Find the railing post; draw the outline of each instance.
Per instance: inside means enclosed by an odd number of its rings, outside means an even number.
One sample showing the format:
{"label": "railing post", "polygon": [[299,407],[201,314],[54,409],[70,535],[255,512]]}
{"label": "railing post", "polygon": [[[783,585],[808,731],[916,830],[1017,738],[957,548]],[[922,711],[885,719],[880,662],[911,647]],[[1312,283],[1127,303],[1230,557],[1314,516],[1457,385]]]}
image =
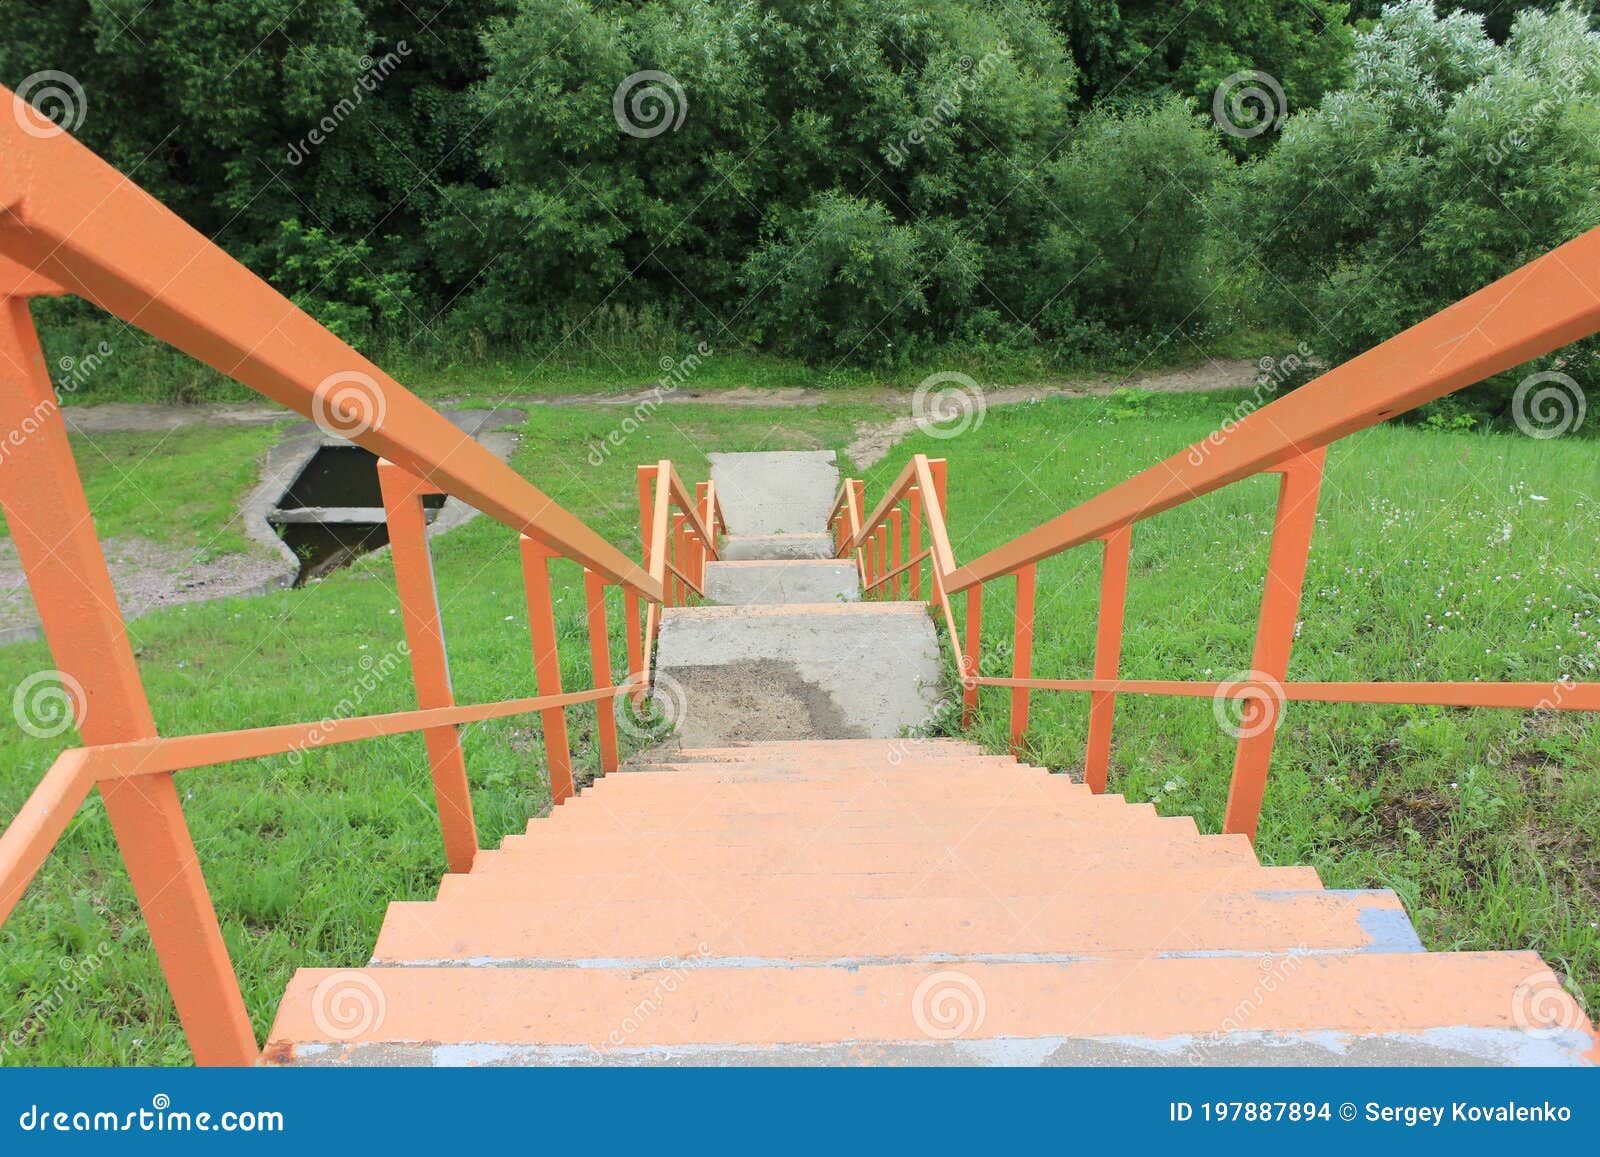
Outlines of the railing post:
{"label": "railing post", "polygon": [[[920,487],[912,486],[908,490],[909,558],[915,558],[921,553],[923,505]],[[911,598],[920,602],[922,595],[922,564],[919,562],[912,567],[909,573],[909,589]]]}
{"label": "railing post", "polygon": [[624,589],[623,598],[629,679],[642,695],[644,681],[644,645],[639,596],[631,590]]}
{"label": "railing post", "polygon": [[[602,576],[586,568],[584,573],[587,614],[594,688],[611,687],[613,682],[610,654],[610,646],[605,599],[606,583]],[[618,769],[618,747],[614,698],[595,700],[597,715],[597,734],[602,772],[609,773]]]}
{"label": "railing post", "polygon": [[965,606],[965,653],[963,657],[963,703],[962,726],[967,728],[973,725],[980,690],[976,680],[980,673],[982,598],[982,588],[980,583],[968,589]]}
{"label": "railing post", "polygon": [[[897,571],[901,564],[902,558],[903,521],[902,512],[898,506],[889,513],[889,533],[890,551],[889,568],[891,572]],[[898,574],[889,583],[889,598],[898,599],[904,580],[904,574]]]}
{"label": "railing post", "polygon": [[[677,571],[686,575],[692,573],[692,569],[687,560],[688,533],[685,526],[686,516],[681,511],[672,515],[671,546],[668,557],[674,564]],[[689,590],[684,580],[674,575],[668,575],[672,578],[675,592],[674,605],[686,605],[689,600]]]}
{"label": "railing post", "polygon": [[[928,459],[929,473],[932,479],[939,510],[947,525],[950,518],[950,510],[947,500],[947,459]],[[935,608],[941,607],[945,596],[941,587],[936,585],[933,592]]]}
{"label": "railing post", "polygon": [[[396,582],[419,709],[455,706],[435,580],[427,541],[424,496],[440,491],[393,463],[381,459],[378,468]],[[457,727],[440,727],[423,732],[449,872],[470,872],[478,849],[473,804]]]}
{"label": "railing post", "polygon": [[[1093,674],[1095,680],[1115,680],[1119,673],[1131,544],[1132,527],[1129,523],[1104,537],[1101,591]],[[1092,792],[1101,793],[1107,788],[1110,750],[1116,699],[1115,692],[1091,692],[1089,725],[1085,761],[1085,782]]]}
{"label": "railing post", "polygon": [[[83,743],[101,745],[155,737],[156,729],[25,298],[0,297],[0,426],[10,439],[0,474],[0,501],[62,683],[83,693],[74,706]],[[259,1051],[171,774],[128,777],[101,785],[105,809],[197,1065],[254,1065]]]}
{"label": "railing post", "polygon": [[[550,581],[549,564],[554,555],[546,546],[523,534],[520,540],[537,688],[541,697],[563,693]],[[572,796],[574,789],[568,732],[563,707],[553,707],[540,712],[548,766],[552,804],[558,805]]]}
{"label": "railing post", "polygon": [[[881,524],[876,529],[873,536],[876,562],[875,571],[875,580],[882,580],[889,572],[889,531],[887,525]],[[876,597],[881,600],[886,598],[893,583],[892,579],[875,587]]]}
{"label": "railing post", "polygon": [[652,557],[652,520],[654,505],[654,483],[658,470],[658,465],[639,465],[637,469],[637,484],[640,513],[640,521],[643,565],[646,571],[650,572]]}
{"label": "railing post", "polygon": [[[1014,618],[1013,657],[1013,678],[1030,679],[1034,631],[1036,578],[1036,564],[1029,564],[1016,571],[1016,606]],[[1020,759],[1023,749],[1023,739],[1028,726],[1030,690],[1024,686],[1012,687],[1010,731],[1010,748],[1013,756]]]}
{"label": "railing post", "polygon": [[1268,696],[1255,695],[1245,701],[1223,830],[1255,838],[1282,702],[1270,693],[1286,679],[1315,522],[1326,451],[1321,447],[1282,465],[1278,502],[1253,655],[1251,682],[1265,684]]}

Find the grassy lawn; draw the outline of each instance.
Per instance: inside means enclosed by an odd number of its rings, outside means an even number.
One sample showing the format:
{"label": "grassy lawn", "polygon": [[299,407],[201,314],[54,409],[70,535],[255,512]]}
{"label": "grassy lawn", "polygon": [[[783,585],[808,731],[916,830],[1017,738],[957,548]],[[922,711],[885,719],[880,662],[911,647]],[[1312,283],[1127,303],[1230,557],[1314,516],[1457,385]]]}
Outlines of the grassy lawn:
{"label": "grassy lawn", "polygon": [[[1267,863],[1315,865],[1330,887],[1391,887],[1401,894],[1430,949],[1534,949],[1581,985],[1593,1009],[1600,997],[1600,725],[1580,714],[1295,703],[1285,712],[1262,816],[1258,849]],[[1600,663],[1600,442],[1450,434],[1390,426],[1352,437],[1331,448],[1290,677],[1301,680],[1555,680],[1567,655],[1574,679],[1593,681]],[[868,496],[877,496],[914,451],[948,457],[952,540],[958,560],[968,560],[1210,433],[1238,398],[1132,395],[992,410],[982,426],[950,442],[920,437],[904,443],[868,475]],[[1276,494],[1276,479],[1261,476],[1141,523],[1134,532],[1122,671],[1129,678],[1223,679],[1248,668]],[[1233,750],[1208,701],[1125,696],[1118,702],[1111,789],[1220,831]],[[1039,565],[1034,674],[1085,678],[1091,671],[1100,564],[1097,544]],[[1029,742],[1035,763],[1081,769],[1088,711],[1086,694],[1035,693]],[[1014,586],[1008,579],[985,588],[985,674],[1009,674]],[[1007,742],[1009,690],[984,689],[977,732],[997,751]]]}
{"label": "grassy lawn", "polygon": [[[1288,709],[1263,816],[1260,850],[1269,863],[1314,863],[1330,886],[1397,888],[1431,948],[1536,948],[1600,999],[1600,875],[1592,849],[1600,824],[1600,732],[1574,717],[1529,720],[1516,713],[1295,705]],[[1292,677],[1338,679],[1553,679],[1559,654],[1594,654],[1600,598],[1596,445],[1382,428],[1333,449]],[[431,898],[444,866],[420,736],[183,773],[186,811],[258,1033],[264,1033],[294,968],[363,964],[390,900]],[[189,1057],[99,802],[91,799],[0,936],[0,1023],[23,1040],[0,1055],[7,1064],[166,1064]],[[154,613],[129,624],[162,731],[177,734],[312,719],[355,691],[402,636],[389,562],[376,555],[307,588]],[[953,441],[909,440],[868,476],[872,497],[916,449],[949,457],[955,550],[965,560],[1213,430],[1237,397],[1129,395],[993,409],[982,426]],[[1123,670],[1132,677],[1205,677],[1247,668],[1274,483],[1258,478],[1153,520],[1136,530]],[[625,551],[637,555],[636,463],[670,456],[688,481],[706,476],[706,451],[843,447],[859,422],[890,418],[883,410],[843,403],[780,411],[681,406],[659,412],[597,467],[587,454],[624,416],[598,407],[540,410],[526,427],[514,464]],[[482,518],[436,543],[435,557],[458,697],[467,703],[530,693],[532,667],[514,535]],[[1113,789],[1219,827],[1232,749],[1206,702],[1124,698],[1119,707]],[[519,830],[549,802],[537,724],[521,718],[468,727],[464,738],[483,845]],[[143,434],[107,456],[154,495],[183,495],[183,529],[202,543],[226,523],[232,500],[203,463],[211,430],[192,446]],[[1089,671],[1099,552],[1085,549],[1040,566],[1038,674]],[[1082,696],[1035,696],[1034,760],[1068,770],[1080,765],[1087,708]],[[43,740],[0,729],[0,818],[10,816],[71,735]],[[576,567],[558,566],[557,612],[567,686],[588,687],[586,636]],[[105,533],[152,518],[82,455]],[[0,649],[0,687],[53,664],[40,643]],[[362,693],[362,713],[412,707],[410,679],[401,673]],[[1009,639],[1009,583],[995,583],[987,596],[986,642]],[[1005,740],[1005,692],[985,692],[979,736],[998,748]],[[569,711],[577,759],[594,768],[592,708]],[[259,454],[271,436],[250,430],[236,451]],[[1489,767],[1495,745],[1507,745],[1508,759]]]}
{"label": "grassy lawn", "polygon": [[[192,832],[257,1031],[264,1035],[289,976],[297,966],[364,964],[390,899],[431,899],[444,864],[420,735],[324,749],[293,765],[284,757],[186,773],[180,780]],[[90,799],[0,936],[0,1038],[21,1030],[22,1044],[3,1048],[6,1064],[164,1064],[188,1062],[188,1053],[98,797]],[[164,734],[182,734],[314,719],[360,687],[402,637],[390,563],[383,554],[305,588],[154,613],[129,624],[157,719]],[[514,465],[619,546],[638,556],[635,463],[671,457],[689,482],[707,476],[706,451],[842,447],[860,420],[887,418],[879,409],[829,405],[793,411],[731,410],[686,406],[660,412],[600,466],[589,465],[587,448],[615,428],[625,414],[599,408],[540,411],[525,429]],[[515,535],[481,518],[436,543],[435,558],[458,698],[469,703],[531,694],[532,666]],[[492,847],[548,804],[548,792],[537,720],[517,718],[467,728],[465,742],[482,842]],[[0,820],[8,820],[72,734],[36,740],[10,724],[0,731]],[[588,687],[587,637],[578,567],[560,564],[556,597],[566,686]],[[145,515],[80,455],[107,532]],[[27,674],[53,666],[42,643],[0,649],[0,686],[15,687]],[[409,677],[399,674],[361,694],[362,713],[414,707]],[[184,455],[168,459],[169,442],[142,466],[142,485],[154,494],[178,492],[158,482],[159,464],[172,460],[186,496],[200,490]],[[593,708],[569,711],[576,758],[593,769]],[[214,520],[213,534],[230,513],[225,502],[172,521]],[[624,670],[621,634],[614,630],[617,670]]]}

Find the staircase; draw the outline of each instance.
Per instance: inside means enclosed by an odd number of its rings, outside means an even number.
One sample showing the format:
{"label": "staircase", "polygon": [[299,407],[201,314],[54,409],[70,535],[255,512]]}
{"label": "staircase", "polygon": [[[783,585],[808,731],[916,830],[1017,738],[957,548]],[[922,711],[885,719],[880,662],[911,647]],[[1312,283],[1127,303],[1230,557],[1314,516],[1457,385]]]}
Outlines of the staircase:
{"label": "staircase", "polygon": [[437,901],[392,904],[367,969],[299,971],[288,988],[264,1056],[272,1064],[1578,1064],[1597,1056],[1588,1020],[1534,953],[1426,953],[1394,892],[1325,890],[1313,869],[1261,867],[1244,835],[1202,836],[1190,818],[1171,818],[961,741],[896,738],[926,720],[936,701],[938,648],[925,603],[863,602],[855,562],[835,560],[825,525],[838,478],[830,453],[713,455],[713,480],[731,533],[703,578],[715,605],[667,607],[662,617],[656,677],[680,685],[678,737],[624,774],[605,777],[443,883]]}

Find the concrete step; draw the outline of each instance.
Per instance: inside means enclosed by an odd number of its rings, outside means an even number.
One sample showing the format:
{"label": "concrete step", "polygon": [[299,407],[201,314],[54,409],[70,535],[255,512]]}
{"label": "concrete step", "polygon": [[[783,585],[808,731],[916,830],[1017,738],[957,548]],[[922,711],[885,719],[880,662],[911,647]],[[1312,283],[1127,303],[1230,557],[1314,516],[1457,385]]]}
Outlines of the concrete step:
{"label": "concrete step", "polygon": [[682,762],[741,762],[772,755],[802,758],[806,766],[823,766],[840,759],[854,759],[863,755],[893,757],[910,770],[934,759],[981,757],[1011,763],[1010,755],[993,755],[980,745],[964,739],[942,738],[799,741],[758,741],[711,747],[681,746],[671,749],[672,760]]}
{"label": "concrete step", "polygon": [[[1040,963],[951,962],[860,967],[684,966],[633,968],[434,968],[302,969],[293,977],[268,1037],[266,1063],[315,1065],[836,1064],[1082,1065],[1086,1064],[1581,1065],[1597,1044],[1585,1016],[1535,954],[1503,953],[1177,958]],[[343,992],[365,996],[364,1014],[345,1021],[328,1015],[330,1004]],[[1550,993],[1549,1000],[1533,1005],[1528,992]]]}
{"label": "concrete step", "polygon": [[[830,887],[845,886],[851,895],[866,899],[908,899],[920,896],[980,898],[1024,896],[1038,887],[1040,874],[1030,866],[976,873],[961,865],[938,865],[919,871],[842,873],[829,869],[774,873],[662,872],[647,863],[627,868],[610,867],[576,879],[537,872],[448,874],[442,879],[438,901],[554,902],[582,895],[610,901],[664,900],[686,895],[724,900],[739,898],[751,903],[785,903],[809,898]],[[1315,870],[1302,867],[1261,867],[1243,861],[1221,860],[1192,866],[1148,868],[1138,873],[1107,873],[1095,877],[1093,888],[1103,894],[1158,893],[1172,891],[1286,892],[1316,890],[1322,886]]]}
{"label": "concrete step", "polygon": [[782,452],[710,453],[711,474],[730,534],[764,534],[823,533],[840,480],[833,451],[786,451]]}
{"label": "concrete step", "polygon": [[831,535],[824,533],[807,533],[760,535],[730,533],[724,539],[719,551],[719,557],[724,561],[831,560],[835,555],[835,544]]}
{"label": "concrete step", "polygon": [[772,604],[804,604],[855,601],[860,598],[859,574],[853,562],[830,560],[796,560],[792,561],[727,561],[708,563],[706,567],[705,593],[710,602],[729,605]]}
{"label": "concrete step", "polygon": [[717,957],[849,966],[885,961],[1041,957],[1066,960],[1228,953],[1414,951],[1419,947],[1398,899],[1390,892],[1205,892],[1181,894],[1098,894],[1089,886],[1034,896],[865,898],[848,894],[848,881],[837,881],[816,894],[780,903],[759,903],[741,897],[681,895],[659,900],[619,901],[590,897],[551,901],[396,902],[390,905],[373,954],[374,963],[463,961],[511,964],[599,959],[634,962]]}
{"label": "concrete step", "polygon": [[744,740],[890,738],[927,723],[938,700],[942,669],[933,624],[922,603],[876,603],[674,608],[664,611],[657,649],[657,669],[684,689],[678,737],[687,746],[711,746]]}

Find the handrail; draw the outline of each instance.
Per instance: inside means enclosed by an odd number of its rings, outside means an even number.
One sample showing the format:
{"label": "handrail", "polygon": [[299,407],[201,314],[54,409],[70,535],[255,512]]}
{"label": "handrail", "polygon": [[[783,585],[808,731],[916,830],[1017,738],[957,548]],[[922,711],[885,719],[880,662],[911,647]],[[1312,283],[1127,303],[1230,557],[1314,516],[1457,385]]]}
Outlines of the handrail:
{"label": "handrail", "polygon": [[[1378,683],[1286,681],[1328,444],[1600,330],[1600,227],[1564,245],[1196,444],[963,565],[956,565],[944,523],[942,495],[929,459],[914,454],[868,517],[856,517],[861,482],[847,478],[830,514],[839,557],[856,550],[868,591],[886,585],[897,593],[901,573],[920,575],[921,559],[929,561],[932,600],[942,609],[961,672],[964,727],[973,722],[980,686],[1011,690],[1011,749],[1020,755],[1025,747],[1031,691],[1087,692],[1092,698],[1083,777],[1093,791],[1106,790],[1116,695],[1133,694],[1203,697],[1240,704],[1241,721],[1223,830],[1255,836],[1282,702],[1304,701],[1600,711],[1600,684],[1441,682]],[[1263,473],[1280,475],[1277,509],[1250,672],[1235,682],[1118,679],[1132,529],[1137,523],[1234,482]],[[1037,562],[1089,542],[1101,542],[1104,553],[1093,679],[1042,679],[1031,676]],[[1018,583],[1010,677],[980,675],[983,584],[1006,576]],[[907,563],[883,567],[886,537],[894,539],[888,557],[900,558],[901,503],[909,503],[913,531],[925,520],[933,543],[923,552],[913,536]],[[960,638],[948,596],[965,593],[965,632]]]}
{"label": "handrail", "polygon": [[0,105],[11,105],[0,126],[0,254],[274,400],[318,422],[501,522],[647,598],[661,597],[649,575],[589,527],[117,171],[1,86]]}

